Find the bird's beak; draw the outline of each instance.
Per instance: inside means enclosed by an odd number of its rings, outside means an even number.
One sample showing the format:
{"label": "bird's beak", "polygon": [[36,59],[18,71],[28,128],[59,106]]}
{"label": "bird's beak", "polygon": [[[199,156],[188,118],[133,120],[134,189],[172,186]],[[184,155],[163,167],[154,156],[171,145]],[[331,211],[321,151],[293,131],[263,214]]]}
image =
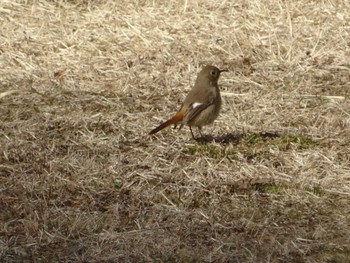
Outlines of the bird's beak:
{"label": "bird's beak", "polygon": [[221,69],[219,70],[221,74],[221,72],[228,72],[228,70],[226,69]]}

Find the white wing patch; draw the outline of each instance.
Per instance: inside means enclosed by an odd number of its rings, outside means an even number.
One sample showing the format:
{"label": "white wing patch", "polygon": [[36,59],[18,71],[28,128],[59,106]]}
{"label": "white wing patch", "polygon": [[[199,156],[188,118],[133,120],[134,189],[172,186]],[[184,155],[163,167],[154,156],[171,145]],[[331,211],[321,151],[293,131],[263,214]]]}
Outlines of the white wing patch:
{"label": "white wing patch", "polygon": [[192,104],[192,108],[195,108],[203,104],[204,103],[195,102]]}

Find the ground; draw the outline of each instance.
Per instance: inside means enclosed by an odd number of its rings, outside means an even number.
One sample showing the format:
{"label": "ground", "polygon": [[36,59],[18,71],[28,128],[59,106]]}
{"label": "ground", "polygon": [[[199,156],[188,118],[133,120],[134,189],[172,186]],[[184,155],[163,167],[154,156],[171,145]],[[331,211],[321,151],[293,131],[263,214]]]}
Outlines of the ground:
{"label": "ground", "polygon": [[[327,262],[331,263],[349,262],[350,254],[350,32],[350,3],[346,1],[244,1],[153,1],[71,0],[14,1],[1,0],[0,8],[0,262]],[[194,141],[187,126],[179,132],[170,128],[148,137],[149,131],[174,114],[194,82],[198,71],[208,63],[227,70],[219,80],[223,101],[222,113],[212,126],[204,127],[204,138]]]}

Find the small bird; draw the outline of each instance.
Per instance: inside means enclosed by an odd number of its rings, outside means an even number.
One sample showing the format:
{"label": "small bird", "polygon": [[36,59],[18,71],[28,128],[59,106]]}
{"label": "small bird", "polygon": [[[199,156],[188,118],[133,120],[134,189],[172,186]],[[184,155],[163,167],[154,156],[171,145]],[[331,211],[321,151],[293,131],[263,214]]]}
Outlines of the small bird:
{"label": "small bird", "polygon": [[188,94],[183,103],[179,111],[171,118],[152,130],[149,134],[152,135],[165,128],[173,124],[177,127],[178,124],[180,124],[179,130],[181,130],[184,125],[188,125],[190,129],[193,139],[195,139],[192,129],[192,126],[198,127],[200,135],[203,137],[201,130],[203,126],[212,124],[219,114],[222,102],[218,85],[218,80],[221,73],[228,70],[221,70],[214,66],[208,65],[201,70],[198,75],[194,86]]}

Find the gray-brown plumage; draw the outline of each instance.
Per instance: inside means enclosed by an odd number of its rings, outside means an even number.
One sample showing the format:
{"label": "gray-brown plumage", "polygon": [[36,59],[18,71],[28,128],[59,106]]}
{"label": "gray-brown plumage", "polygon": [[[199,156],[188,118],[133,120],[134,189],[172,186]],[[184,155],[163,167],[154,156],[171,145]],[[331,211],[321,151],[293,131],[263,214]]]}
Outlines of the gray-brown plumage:
{"label": "gray-brown plumage", "polygon": [[194,137],[191,127],[198,127],[201,135],[201,128],[206,125],[212,124],[219,114],[222,102],[220,92],[218,85],[218,80],[222,71],[228,71],[226,70],[221,70],[214,66],[208,66],[204,67],[199,73],[194,86],[188,94],[183,103],[180,110],[170,119],[151,131],[149,134],[154,134],[170,125],[175,124],[175,125],[180,124],[180,129],[185,125],[189,126],[193,139]]}

